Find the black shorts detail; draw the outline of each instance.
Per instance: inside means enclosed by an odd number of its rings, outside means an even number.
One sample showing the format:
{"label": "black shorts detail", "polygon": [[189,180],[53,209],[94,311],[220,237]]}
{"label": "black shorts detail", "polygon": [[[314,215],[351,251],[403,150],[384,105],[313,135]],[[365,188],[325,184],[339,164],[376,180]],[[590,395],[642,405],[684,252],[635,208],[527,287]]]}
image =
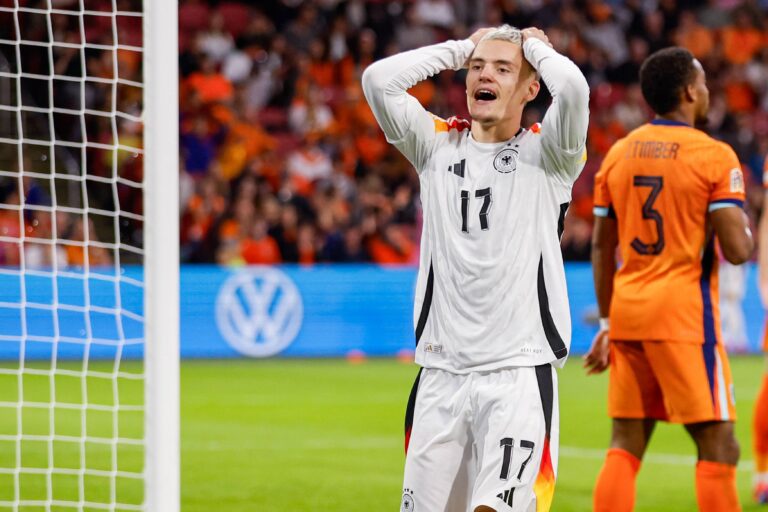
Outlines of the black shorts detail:
{"label": "black shorts detail", "polygon": [[538,268],[538,283],[537,283],[540,314],[545,335],[552,351],[556,358],[560,359],[566,356],[568,352],[563,341],[556,328],[549,309],[547,292],[544,279],[543,264],[543,256],[541,256]]}
{"label": "black shorts detail", "polygon": [[427,282],[424,298],[415,333],[416,345],[417,346],[422,335],[428,318],[432,300],[433,293],[434,279],[433,265],[431,263],[430,266]]}
{"label": "black shorts detail", "polygon": [[416,400],[419,384],[423,368],[420,368],[413,385],[410,393],[406,409],[404,430],[405,432],[405,450],[407,453],[412,427],[413,425]]}
{"label": "black shorts detail", "polygon": [[546,364],[535,366],[536,375],[545,419],[546,437],[548,440],[551,432],[554,398],[554,394],[552,370],[551,364]]}
{"label": "black shorts detail", "polygon": [[564,219],[570,204],[570,202],[560,204],[560,212],[558,220],[558,239],[561,239],[564,231]]}

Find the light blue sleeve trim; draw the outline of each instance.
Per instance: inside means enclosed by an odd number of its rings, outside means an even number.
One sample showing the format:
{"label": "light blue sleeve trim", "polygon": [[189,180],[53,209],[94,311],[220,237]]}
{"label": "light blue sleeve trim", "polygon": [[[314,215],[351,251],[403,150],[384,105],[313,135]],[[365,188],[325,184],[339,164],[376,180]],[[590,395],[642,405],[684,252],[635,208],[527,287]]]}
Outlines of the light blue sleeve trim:
{"label": "light blue sleeve trim", "polygon": [[601,217],[608,217],[609,215],[609,211],[610,211],[609,207],[604,207],[596,206],[593,208],[593,212],[594,216]]}
{"label": "light blue sleeve trim", "polygon": [[712,202],[708,207],[708,212],[712,212],[720,209],[732,207],[738,207],[742,209],[743,205],[737,203],[729,202]]}

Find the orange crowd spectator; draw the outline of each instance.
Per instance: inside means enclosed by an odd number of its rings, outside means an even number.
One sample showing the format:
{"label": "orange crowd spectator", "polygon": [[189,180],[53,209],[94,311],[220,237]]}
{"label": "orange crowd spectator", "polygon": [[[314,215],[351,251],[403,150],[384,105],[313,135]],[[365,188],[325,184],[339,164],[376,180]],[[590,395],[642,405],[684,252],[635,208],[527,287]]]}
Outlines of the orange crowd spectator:
{"label": "orange crowd spectator", "polygon": [[218,152],[217,161],[221,178],[230,181],[238,177],[249,162],[254,158],[276,148],[277,143],[274,137],[270,136],[263,128],[253,121],[245,121],[231,109],[222,105],[217,105],[213,110],[212,115],[221,124],[228,127],[226,136]]}
{"label": "orange crowd spectator", "polygon": [[687,48],[697,58],[701,60],[710,54],[714,48],[715,42],[715,37],[711,30],[697,22],[695,13],[691,11],[683,11],[680,15],[679,25],[674,37],[675,44]]}
{"label": "orange crowd spectator", "polygon": [[344,99],[336,106],[336,125],[338,134],[352,134],[369,127],[374,128],[378,127],[376,120],[363,94],[361,85],[359,83],[350,85],[344,90]]}
{"label": "orange crowd spectator", "polygon": [[369,166],[381,160],[387,151],[387,142],[378,130],[371,128],[367,128],[355,137],[355,145],[362,161]]}
{"label": "orange crowd spectator", "polygon": [[736,9],[733,14],[734,23],[722,29],[722,39],[724,54],[725,58],[733,64],[745,64],[750,61],[760,48],[761,49],[766,43],[766,35],[753,25],[753,17],[747,9]]}
{"label": "orange crowd spectator", "polygon": [[308,72],[315,85],[321,88],[330,88],[335,85],[336,77],[336,66],[329,60],[327,47],[324,41],[320,39],[315,39],[310,43],[309,52],[310,62]]}
{"label": "orange crowd spectator", "polygon": [[728,74],[728,78],[724,85],[724,90],[727,105],[730,111],[737,113],[748,112],[754,109],[755,105],[755,93],[744,75],[743,66],[733,66]]}
{"label": "orange crowd spectator", "polygon": [[356,51],[354,56],[350,54],[339,62],[341,81],[344,86],[359,83],[363,70],[375,60],[374,56],[376,48],[376,35],[373,30],[367,29],[360,32],[358,36]]}
{"label": "orange crowd spectator", "polygon": [[190,75],[186,82],[187,87],[198,96],[201,102],[206,103],[224,101],[228,101],[232,99],[234,90],[232,84],[227,80],[225,76],[216,70],[216,65],[214,61],[207,57],[201,57],[201,71],[193,73]]}
{"label": "orange crowd spectator", "polygon": [[376,235],[369,241],[368,248],[374,262],[380,264],[405,264],[412,263],[415,249],[415,245],[404,232],[400,226],[394,225],[388,225],[380,233]]}
{"label": "orange crowd spectator", "polygon": [[[72,234],[62,242],[66,249],[67,259],[69,265],[78,266],[85,266],[86,264],[91,267],[108,265],[112,263],[112,258],[109,250],[101,246],[94,245],[93,242],[99,242],[99,240],[95,226],[92,220],[88,219],[87,224],[88,228],[86,233],[85,223],[82,217],[78,217],[74,222]],[[86,259],[86,254],[83,243],[88,240],[87,262]],[[71,242],[81,242],[78,244]]]}
{"label": "orange crowd spectator", "polygon": [[311,195],[315,181],[321,179],[326,179],[331,177],[333,170],[333,165],[331,160],[327,154],[322,150],[318,144],[318,137],[314,134],[309,134],[305,139],[306,142],[289,155],[286,164],[286,169],[295,188],[301,195],[307,196]]}
{"label": "orange crowd spectator", "polygon": [[256,218],[250,231],[250,236],[242,241],[241,246],[241,254],[244,261],[249,264],[276,264],[282,261],[279,248],[277,243],[267,232],[268,226],[266,220],[260,218]]}
{"label": "orange crowd spectator", "polygon": [[305,91],[301,96],[296,98],[292,103],[288,113],[288,119],[289,125],[295,133],[300,134],[314,133],[319,134],[325,134],[333,131],[334,121],[333,113],[329,106],[324,103],[321,96],[322,94],[321,90],[313,87]]}
{"label": "orange crowd spectator", "polygon": [[606,154],[608,149],[619,139],[627,133],[622,125],[613,115],[611,109],[605,108],[597,111],[593,118],[588,130],[588,144],[591,151],[602,155]]}
{"label": "orange crowd spectator", "polygon": [[205,177],[197,185],[198,190],[190,199],[181,220],[180,228],[182,245],[190,243],[201,242],[207,235],[210,228],[218,217],[224,213],[226,206],[226,200],[218,189],[218,182],[212,177]]}

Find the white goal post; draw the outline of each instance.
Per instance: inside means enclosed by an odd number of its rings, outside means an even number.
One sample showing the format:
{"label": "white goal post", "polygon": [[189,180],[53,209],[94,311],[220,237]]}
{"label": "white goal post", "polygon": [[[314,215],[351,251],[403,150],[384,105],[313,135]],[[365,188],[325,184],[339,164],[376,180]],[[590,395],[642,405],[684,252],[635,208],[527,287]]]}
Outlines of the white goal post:
{"label": "white goal post", "polygon": [[180,512],[178,107],[177,0],[0,0],[0,510]]}
{"label": "white goal post", "polygon": [[146,250],[145,263],[145,379],[146,473],[145,498],[148,512],[178,512],[180,508],[179,331],[179,125],[178,102],[178,0],[144,0],[144,52],[145,74],[144,103],[145,185],[145,238]]}

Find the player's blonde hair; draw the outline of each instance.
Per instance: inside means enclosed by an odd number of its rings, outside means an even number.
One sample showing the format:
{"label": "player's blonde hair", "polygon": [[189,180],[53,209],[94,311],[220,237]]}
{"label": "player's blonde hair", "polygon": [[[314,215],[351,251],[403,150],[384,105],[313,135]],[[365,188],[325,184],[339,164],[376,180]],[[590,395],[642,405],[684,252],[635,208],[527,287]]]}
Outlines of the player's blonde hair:
{"label": "player's blonde hair", "polygon": [[500,40],[510,42],[522,46],[522,34],[521,30],[508,24],[505,24],[488,31],[479,41],[494,40]]}
{"label": "player's blonde hair", "polygon": [[[483,41],[494,40],[499,40],[512,43],[522,47],[523,40],[522,35],[522,31],[518,28],[508,24],[504,24],[489,31],[480,39],[478,43]],[[540,76],[537,70],[523,57],[524,67],[526,63],[530,71],[533,75],[535,80],[539,80]]]}

